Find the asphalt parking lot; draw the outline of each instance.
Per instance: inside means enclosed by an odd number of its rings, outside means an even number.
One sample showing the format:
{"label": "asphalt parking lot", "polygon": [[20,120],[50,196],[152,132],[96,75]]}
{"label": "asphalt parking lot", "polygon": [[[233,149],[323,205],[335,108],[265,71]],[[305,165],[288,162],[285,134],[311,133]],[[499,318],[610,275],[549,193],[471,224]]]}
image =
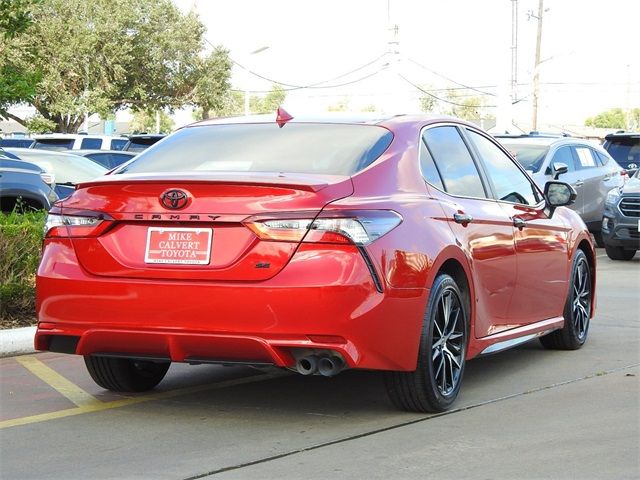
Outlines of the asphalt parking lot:
{"label": "asphalt parking lot", "polygon": [[598,249],[598,310],[585,348],[572,352],[546,352],[536,341],[498,355],[472,360],[468,365],[460,397],[453,411],[434,416],[397,412],[386,398],[380,376],[373,372],[346,372],[334,378],[305,377],[276,370],[261,371],[240,367],[173,365],[164,381],[152,394],[122,395],[106,392],[93,384],[80,357],[48,353],[0,359],[0,476],[4,479],[178,479],[215,478],[229,479],[420,478],[550,478],[615,479],[640,478],[640,253],[630,262],[612,262]]}

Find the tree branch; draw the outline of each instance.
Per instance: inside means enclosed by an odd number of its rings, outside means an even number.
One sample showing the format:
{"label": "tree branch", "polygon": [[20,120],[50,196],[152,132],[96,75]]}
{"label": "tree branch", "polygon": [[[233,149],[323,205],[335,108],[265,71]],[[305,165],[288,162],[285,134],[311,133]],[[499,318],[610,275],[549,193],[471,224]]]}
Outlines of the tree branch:
{"label": "tree branch", "polygon": [[0,117],[11,119],[26,127],[26,120],[20,118],[14,115],[3,109],[0,109]]}

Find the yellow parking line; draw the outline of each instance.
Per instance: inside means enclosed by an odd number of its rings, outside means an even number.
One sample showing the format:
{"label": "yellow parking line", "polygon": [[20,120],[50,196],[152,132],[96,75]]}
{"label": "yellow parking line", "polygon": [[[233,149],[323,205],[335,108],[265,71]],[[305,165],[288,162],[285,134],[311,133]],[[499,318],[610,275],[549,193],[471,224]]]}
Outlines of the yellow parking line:
{"label": "yellow parking line", "polygon": [[23,357],[17,357],[16,361],[72,402],[79,407],[89,406],[103,403],[85,391],[33,356],[25,356]]}
{"label": "yellow parking line", "polygon": [[35,423],[87,413],[100,411],[132,405],[149,401],[166,399],[182,395],[218,389],[279,378],[287,375],[287,372],[278,371],[273,373],[256,375],[219,382],[219,383],[200,385],[140,396],[107,402],[96,401],[95,403],[68,409],[2,421],[0,421],[0,429]]}

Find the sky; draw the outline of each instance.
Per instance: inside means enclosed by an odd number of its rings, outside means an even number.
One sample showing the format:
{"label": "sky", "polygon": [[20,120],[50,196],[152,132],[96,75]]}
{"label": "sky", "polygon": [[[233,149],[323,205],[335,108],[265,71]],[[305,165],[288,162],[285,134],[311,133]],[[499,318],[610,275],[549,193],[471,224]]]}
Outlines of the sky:
{"label": "sky", "polygon": [[[290,86],[284,106],[292,113],[324,111],[342,102],[354,111],[371,106],[383,111],[414,112],[419,110],[419,99],[423,94],[412,83],[445,100],[451,90],[461,95],[485,95],[484,115],[507,116],[526,129],[531,122],[531,97],[537,21],[538,0],[517,0],[517,89],[512,93],[518,101],[510,110],[513,0],[173,0],[184,11],[195,10],[207,28],[206,38],[209,45],[223,45],[234,61],[261,76]],[[583,125],[585,118],[612,107],[640,107],[640,0],[544,0],[543,29],[541,54],[539,124],[544,126]],[[248,73],[237,65],[233,69],[233,88],[259,93],[268,91],[274,83]],[[445,111],[449,105],[439,101],[439,109]],[[260,53],[250,53],[268,46]],[[293,88],[311,85],[316,88]],[[472,91],[460,86],[475,87]]]}

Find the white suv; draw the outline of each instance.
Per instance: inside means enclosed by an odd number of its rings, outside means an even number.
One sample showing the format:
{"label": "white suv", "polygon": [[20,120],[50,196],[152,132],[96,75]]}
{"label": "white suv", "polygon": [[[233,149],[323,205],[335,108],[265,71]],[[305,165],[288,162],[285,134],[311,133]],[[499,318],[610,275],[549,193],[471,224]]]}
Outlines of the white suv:
{"label": "white suv", "polygon": [[34,136],[35,141],[30,148],[33,148],[59,151],[64,150],[93,149],[108,150],[122,150],[128,140],[126,137],[118,137],[102,135],[70,134],[48,134],[44,135],[38,135]]}

